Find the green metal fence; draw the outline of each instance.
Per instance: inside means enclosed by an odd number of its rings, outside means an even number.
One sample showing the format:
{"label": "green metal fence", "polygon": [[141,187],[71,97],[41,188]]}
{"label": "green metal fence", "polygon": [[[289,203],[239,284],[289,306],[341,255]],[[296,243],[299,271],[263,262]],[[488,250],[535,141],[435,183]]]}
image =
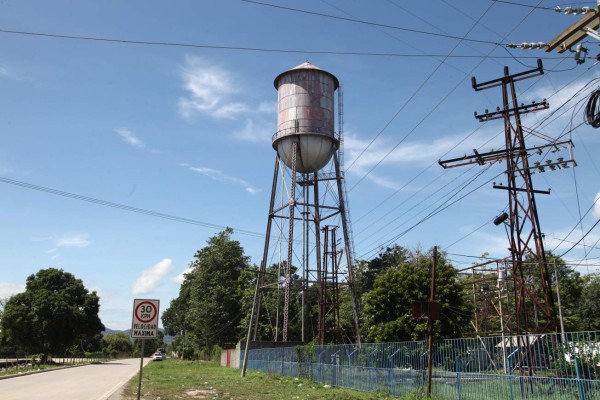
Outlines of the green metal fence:
{"label": "green metal fence", "polygon": [[[585,400],[600,399],[600,332],[574,332],[576,333],[468,338],[435,341],[433,354],[432,393],[439,399],[554,399],[558,400],[567,399]],[[426,380],[427,358],[427,347],[425,341],[410,342],[352,345],[307,346],[284,348],[258,349],[249,351],[248,368],[271,373],[312,379],[316,382],[367,391],[382,391],[399,397],[422,389]]]}

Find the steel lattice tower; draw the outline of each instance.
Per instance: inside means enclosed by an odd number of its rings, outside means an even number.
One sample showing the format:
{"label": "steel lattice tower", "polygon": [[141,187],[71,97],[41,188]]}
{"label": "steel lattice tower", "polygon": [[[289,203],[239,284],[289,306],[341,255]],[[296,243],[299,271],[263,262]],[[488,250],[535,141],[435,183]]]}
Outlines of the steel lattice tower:
{"label": "steel lattice tower", "polygon": [[[507,232],[510,246],[509,269],[511,273],[514,289],[515,316],[514,321],[514,332],[527,340],[529,332],[542,333],[556,331],[557,325],[556,314],[543,240],[538,214],[535,194],[549,194],[549,191],[534,190],[531,173],[536,170],[568,168],[568,164],[575,164],[573,160],[559,159],[558,163],[549,160],[541,166],[538,161],[531,166],[528,158],[533,154],[541,154],[543,149],[562,148],[571,142],[553,142],[547,145],[527,148],[521,120],[523,114],[549,108],[546,100],[525,105],[519,105],[515,86],[515,82],[544,74],[541,60],[538,60],[538,68],[510,75],[508,67],[504,67],[504,74],[501,78],[481,83],[472,78],[472,86],[477,91],[501,86],[503,105],[495,111],[474,116],[481,122],[503,118],[505,131],[505,149],[483,153],[476,152],[472,155],[439,162],[442,167],[447,168],[473,164],[481,165],[502,161],[506,162],[507,185],[493,183],[495,189],[507,190],[508,196]],[[533,328],[531,321],[532,307],[540,324]],[[525,262],[528,257],[532,262]],[[498,220],[498,225],[504,221]]]}

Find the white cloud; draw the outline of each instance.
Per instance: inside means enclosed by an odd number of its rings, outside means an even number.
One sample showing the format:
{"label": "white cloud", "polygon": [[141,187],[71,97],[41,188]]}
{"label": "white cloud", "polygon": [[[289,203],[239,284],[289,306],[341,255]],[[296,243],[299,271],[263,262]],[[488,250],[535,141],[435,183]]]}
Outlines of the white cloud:
{"label": "white cloud", "polygon": [[25,291],[25,285],[23,284],[17,284],[4,282],[0,282],[0,298],[6,298],[11,296]]}
{"label": "white cloud", "polygon": [[188,55],[182,68],[182,78],[184,82],[184,87],[188,92],[188,96],[180,99],[179,103],[180,111],[184,116],[189,117],[195,112],[204,113],[217,117],[224,118],[235,118],[235,112],[244,111],[246,107],[238,103],[229,104],[226,99],[229,95],[235,93],[235,86],[232,82],[229,72],[214,65],[212,65],[197,57]]}
{"label": "white cloud", "polygon": [[238,114],[245,113],[249,112],[250,110],[246,104],[240,103],[228,103],[221,106],[215,109],[212,115],[219,118],[225,118],[234,119]]}
{"label": "white cloud", "polygon": [[260,189],[256,189],[251,187],[246,187],[245,190],[246,191],[251,194],[253,194],[253,195],[261,192],[261,190]]}
{"label": "white cloud", "polygon": [[144,148],[145,146],[143,142],[131,131],[129,129],[123,128],[118,128],[114,130],[120,137],[124,142],[134,147],[140,148]]}
{"label": "white cloud", "polygon": [[55,246],[60,247],[76,247],[81,248],[89,246],[92,243],[87,239],[87,235],[71,235],[73,236],[68,236],[60,238],[55,241]]}
{"label": "white cloud", "polygon": [[234,177],[227,175],[221,171],[210,168],[202,167],[197,167],[191,166],[185,163],[182,163],[179,165],[191,171],[203,175],[213,180],[223,182],[228,182],[236,184],[244,187],[244,190],[251,194],[255,194],[260,192],[261,190],[255,188],[249,183],[242,179]]}
{"label": "white cloud", "polygon": [[18,75],[14,70],[5,65],[0,65],[0,78],[6,78],[14,80],[23,80],[23,78]]}
{"label": "white cloud", "polygon": [[210,115],[215,118],[230,119],[237,119],[239,115],[254,113],[271,113],[276,112],[277,103],[269,102],[260,102],[257,107],[253,107],[244,102],[231,100],[232,96],[237,95],[242,91],[242,87],[234,81],[231,73],[227,70],[198,57],[187,55],[184,64],[181,69],[181,77],[188,95],[180,98],[178,104],[181,115],[188,118],[197,113]]}
{"label": "white cloud", "polygon": [[172,281],[176,283],[181,284],[184,282],[185,278],[185,274],[191,273],[190,272],[194,269],[191,267],[187,267],[183,272],[172,278]]}
{"label": "white cloud", "polygon": [[248,119],[245,124],[242,130],[238,131],[233,134],[234,137],[243,141],[261,143],[270,143],[274,133],[274,129],[273,124],[269,123],[265,123],[258,125],[252,120]]}
{"label": "white cloud", "polygon": [[397,175],[396,171],[390,174],[393,178],[386,177],[385,167],[413,166],[417,165],[426,166],[436,162],[439,158],[457,157],[472,153],[473,148],[484,147],[485,151],[502,146],[502,138],[498,130],[478,130],[477,135],[477,143],[466,133],[443,137],[434,140],[410,141],[406,140],[399,145],[387,138],[380,138],[371,143],[367,140],[363,140],[350,133],[346,132],[344,138],[344,148],[346,159],[345,165],[349,167],[348,171],[358,176],[367,175],[367,179],[379,186],[396,190],[400,188],[403,184],[395,178]]}
{"label": "white cloud", "polygon": [[598,193],[595,197],[594,202],[595,200],[593,211],[593,215],[598,218],[600,218],[600,193]]}
{"label": "white cloud", "polygon": [[[597,79],[600,75],[596,73],[593,78],[587,77],[563,86],[557,91],[557,86],[549,84],[538,86],[531,90],[520,96],[523,102],[533,101],[540,102],[545,99],[549,102],[550,109],[529,114],[529,119],[524,121],[526,126],[531,126],[548,118],[549,114],[557,112],[558,107],[566,103],[569,106],[573,106],[579,102],[588,98],[590,93],[595,89],[595,86],[589,86],[585,88],[593,79]],[[559,137],[563,132],[564,126],[572,122],[573,115],[570,111],[563,113],[558,113],[540,128],[537,130],[546,135],[552,137]]]}
{"label": "white cloud", "polygon": [[276,101],[264,101],[259,104],[257,111],[263,113],[277,113],[278,107],[278,105]]}
{"label": "white cloud", "polygon": [[132,292],[134,295],[150,293],[159,286],[159,285],[169,273],[171,273],[174,267],[171,259],[163,259],[163,260],[151,267],[143,271],[139,278],[135,282],[132,286]]}

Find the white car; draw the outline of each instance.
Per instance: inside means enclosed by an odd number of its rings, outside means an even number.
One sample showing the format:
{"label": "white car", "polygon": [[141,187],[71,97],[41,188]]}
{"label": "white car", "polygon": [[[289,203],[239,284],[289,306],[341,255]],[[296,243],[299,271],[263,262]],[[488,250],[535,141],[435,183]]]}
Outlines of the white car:
{"label": "white car", "polygon": [[160,361],[164,359],[163,353],[157,352],[153,354],[152,359],[154,361]]}

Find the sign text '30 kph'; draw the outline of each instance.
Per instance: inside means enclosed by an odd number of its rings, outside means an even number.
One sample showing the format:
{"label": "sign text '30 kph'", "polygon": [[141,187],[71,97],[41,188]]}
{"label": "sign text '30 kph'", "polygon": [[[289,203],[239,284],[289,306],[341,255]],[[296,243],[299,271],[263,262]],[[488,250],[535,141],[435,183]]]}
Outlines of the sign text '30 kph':
{"label": "sign text '30 kph'", "polygon": [[131,338],[156,338],[158,329],[159,300],[141,299],[134,299]]}

